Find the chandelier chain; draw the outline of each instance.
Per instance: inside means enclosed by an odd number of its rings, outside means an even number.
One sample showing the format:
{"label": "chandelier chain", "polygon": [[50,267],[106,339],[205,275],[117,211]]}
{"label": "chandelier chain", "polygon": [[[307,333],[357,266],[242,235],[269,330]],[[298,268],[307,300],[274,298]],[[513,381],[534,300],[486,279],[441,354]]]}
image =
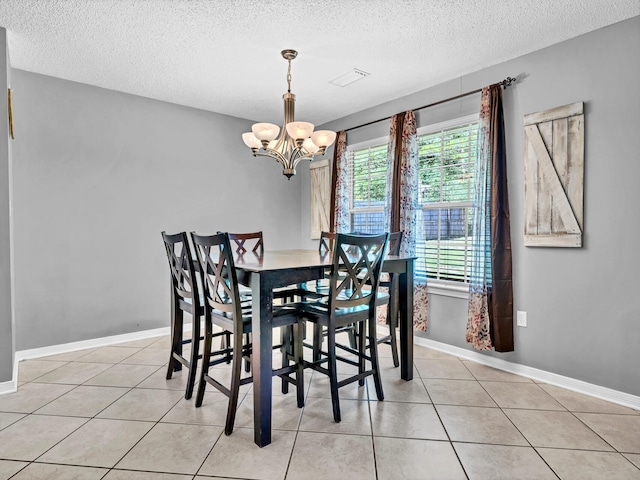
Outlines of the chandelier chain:
{"label": "chandelier chain", "polygon": [[291,93],[291,86],[290,88],[291,82],[291,59],[288,59],[288,66],[287,79],[288,89],[288,93]]}

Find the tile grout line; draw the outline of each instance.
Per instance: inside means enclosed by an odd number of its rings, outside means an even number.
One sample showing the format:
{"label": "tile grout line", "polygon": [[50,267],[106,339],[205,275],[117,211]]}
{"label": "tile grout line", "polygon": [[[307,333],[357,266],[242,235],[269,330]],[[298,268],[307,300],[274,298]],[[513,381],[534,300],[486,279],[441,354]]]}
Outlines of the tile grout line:
{"label": "tile grout line", "polygon": [[[531,449],[535,452],[542,461],[559,480],[561,478],[554,469],[548,463],[536,448],[532,445],[530,441],[506,413],[503,408],[495,399],[485,387],[473,372],[471,372],[473,376],[477,379],[478,383],[481,387],[486,393],[496,404],[502,413],[518,432],[522,437],[528,444]],[[545,390],[539,387],[538,388],[544,391]]]}
{"label": "tile grout line", "polygon": [[311,371],[309,382],[309,386],[306,392],[304,399],[304,404],[299,415],[292,446],[287,463],[285,470],[284,479],[286,480],[287,476],[288,476],[296,445],[304,412],[307,407],[307,403],[309,398],[309,393],[311,382],[314,376],[315,372]]}

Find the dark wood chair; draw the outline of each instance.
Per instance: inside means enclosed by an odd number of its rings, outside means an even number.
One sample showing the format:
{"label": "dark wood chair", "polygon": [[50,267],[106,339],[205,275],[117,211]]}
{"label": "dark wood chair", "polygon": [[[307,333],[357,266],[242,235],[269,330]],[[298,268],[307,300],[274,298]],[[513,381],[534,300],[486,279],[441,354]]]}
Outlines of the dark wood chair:
{"label": "dark wood chair", "polygon": [[[376,307],[381,302],[388,301],[388,295],[378,291],[381,267],[386,249],[388,234],[360,236],[345,234],[337,234],[334,246],[332,267],[328,297],[300,303],[303,318],[326,330],[328,347],[326,351],[320,351],[320,357],[310,362],[305,361],[305,366],[328,376],[330,383],[334,420],[341,422],[338,389],[357,380],[362,387],[367,376],[372,376],[378,401],[384,399],[378,361],[376,326]],[[357,348],[338,344],[335,339],[339,328],[356,324],[359,334]],[[338,381],[337,366],[338,360],[358,367],[358,374]],[[356,356],[357,361],[338,354],[338,349]],[[371,365],[370,369],[365,368],[367,360]]]}
{"label": "dark wood chair", "polygon": [[[240,386],[252,382],[252,377],[241,378],[242,369],[241,364],[243,357],[250,358],[252,345],[246,341],[247,335],[252,332],[251,308],[244,308],[240,300],[237,275],[234,262],[234,255],[228,235],[224,233],[208,236],[201,236],[192,232],[191,236],[198,260],[201,282],[204,287],[204,304],[205,336],[202,366],[196,400],[196,407],[200,407],[203,402],[206,385],[210,384],[229,398],[226,417],[225,434],[230,435],[233,430]],[[298,320],[299,311],[288,305],[274,306],[273,319],[273,327],[290,327],[295,364],[273,371],[273,374],[296,386],[298,407],[302,407],[304,403],[302,348],[302,329]],[[209,367],[222,363],[231,363],[231,379],[229,387],[214,377],[215,369]],[[212,341],[214,337],[231,335],[233,340],[216,351],[212,351]],[[222,330],[213,332],[214,325]]]}
{"label": "dark wood chair", "polygon": [[261,256],[264,251],[264,243],[262,230],[257,232],[247,233],[228,233],[230,243],[236,254],[241,256],[249,252],[249,251],[256,255]]}
{"label": "dark wood chair", "polygon": [[[320,279],[316,280],[313,286],[304,285],[306,293],[300,296],[306,300],[311,299],[320,299],[329,296],[329,283],[330,275],[326,274],[324,279]],[[332,254],[337,234],[333,232],[322,231],[318,246],[318,251],[320,255],[328,255]],[[304,344],[313,349],[313,356],[314,360],[318,360],[323,337],[326,337],[326,329],[321,328],[318,324],[314,326],[312,345]],[[346,331],[349,337],[351,347],[356,349],[356,342],[355,329],[353,325],[347,325],[340,328],[339,331]]]}
{"label": "dark wood chair", "polygon": [[[201,357],[199,353],[199,346],[201,338],[201,319],[204,312],[193,259],[186,232],[174,234],[167,234],[163,230],[162,235],[170,268],[171,288],[171,349],[166,378],[171,380],[173,372],[182,370],[183,365],[188,369],[185,398],[189,400],[192,396],[195,382],[198,359]],[[185,311],[191,316],[192,322],[191,338],[184,338],[183,332],[184,316]],[[191,344],[191,352],[189,358],[183,356],[183,346]]]}
{"label": "dark wood chair", "polygon": [[[263,231],[248,233],[228,233],[230,243],[238,259],[250,254],[260,258],[264,251]],[[302,289],[297,286],[293,286],[274,290],[274,298],[281,299],[285,302],[291,302],[305,293]],[[243,289],[241,299],[245,300],[251,298],[251,291]]]}
{"label": "dark wood chair", "polygon": [[[264,240],[262,231],[246,233],[228,233],[230,244],[238,259],[250,255],[261,257],[264,252]],[[274,290],[274,298],[284,303],[292,302],[297,298],[301,298],[306,292],[298,286],[293,286]],[[287,332],[283,330],[282,344],[283,362],[287,362],[286,358],[291,358],[289,339]],[[240,286],[240,298],[245,306],[250,306],[251,296],[251,290]],[[283,393],[288,393],[288,385],[284,380],[282,389]],[[245,361],[245,371],[250,372],[250,362]],[[249,334],[247,334],[246,342],[250,343],[251,339]],[[223,342],[220,346],[224,346]]]}

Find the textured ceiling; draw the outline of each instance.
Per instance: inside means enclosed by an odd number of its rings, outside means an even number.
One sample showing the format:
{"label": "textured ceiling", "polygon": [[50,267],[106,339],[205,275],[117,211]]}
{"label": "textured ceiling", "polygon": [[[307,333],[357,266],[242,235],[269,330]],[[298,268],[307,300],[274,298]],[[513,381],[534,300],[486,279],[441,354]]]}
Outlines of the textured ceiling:
{"label": "textured ceiling", "polygon": [[[301,52],[292,65],[292,91],[297,95],[296,118],[320,124],[504,61],[640,14],[640,0],[309,0],[304,2],[291,0],[194,0],[190,1],[166,0],[0,0],[0,26],[7,28],[12,67],[229,115],[279,124],[282,120],[282,95],[286,90],[286,63],[278,52],[289,47]],[[328,82],[355,67],[372,75],[342,89]]]}

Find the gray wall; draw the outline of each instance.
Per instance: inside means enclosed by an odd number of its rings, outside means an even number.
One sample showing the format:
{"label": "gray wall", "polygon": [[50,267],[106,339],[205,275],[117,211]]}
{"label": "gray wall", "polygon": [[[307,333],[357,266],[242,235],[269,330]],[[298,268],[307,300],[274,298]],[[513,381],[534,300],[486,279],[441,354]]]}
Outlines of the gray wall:
{"label": "gray wall", "polygon": [[[640,203],[640,136],[638,132],[640,125],[640,16],[480,71],[323,126],[337,131],[481,87],[510,76],[519,76],[517,85],[504,91],[505,116],[506,120],[515,308],[528,312],[528,328],[515,327],[515,351],[507,354],[486,353],[499,358],[640,396],[640,301],[638,287],[640,222],[637,207]],[[584,247],[579,249],[523,247],[524,178],[523,165],[523,115],[579,101],[585,101],[585,132]],[[425,337],[448,344],[470,349],[465,342],[466,300],[431,295],[429,327]],[[436,122],[449,113],[451,119],[471,112],[468,100],[419,112],[419,126]],[[306,177],[303,190],[301,243],[306,246],[316,244],[309,240],[308,181]],[[354,131],[348,138],[353,142],[386,134],[388,121],[383,126],[370,127],[368,132]],[[479,110],[479,95],[474,95],[471,110]],[[300,169],[307,178],[309,169]]]}
{"label": "gray wall", "polygon": [[251,128],[248,121],[21,71],[13,70],[14,107],[17,129],[14,145],[15,279],[16,345],[17,351],[167,326],[169,321],[168,266],[159,232],[192,231],[211,234],[218,230],[243,231],[264,230],[266,248],[296,248],[299,242],[301,181],[297,177],[288,182],[274,161],[253,158],[241,139],[241,133]]}
{"label": "gray wall", "polygon": [[10,240],[11,236],[10,201],[10,179],[11,141],[9,137],[9,131],[7,111],[7,97],[5,93],[9,85],[10,69],[6,30],[0,26],[0,113],[0,135],[3,139],[0,143],[0,383],[12,380],[13,360],[13,338],[11,286],[11,259]]}

